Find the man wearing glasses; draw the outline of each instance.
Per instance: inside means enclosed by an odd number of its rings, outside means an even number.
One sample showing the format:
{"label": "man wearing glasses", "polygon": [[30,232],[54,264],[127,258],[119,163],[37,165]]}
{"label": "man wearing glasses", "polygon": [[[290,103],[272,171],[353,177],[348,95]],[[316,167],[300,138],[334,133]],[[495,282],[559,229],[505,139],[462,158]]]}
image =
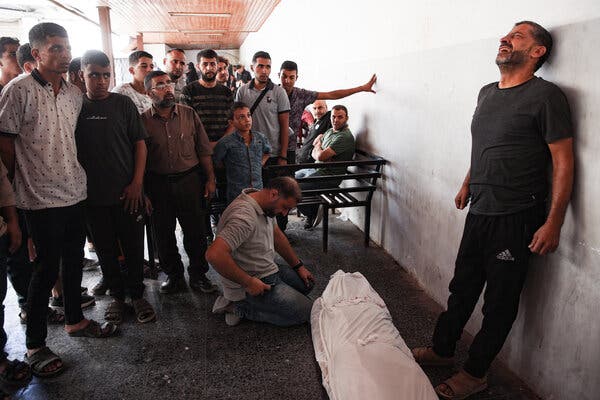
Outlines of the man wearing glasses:
{"label": "man wearing glasses", "polygon": [[141,115],[148,135],[147,145],[148,149],[146,183],[145,187],[153,206],[153,226],[157,236],[157,242],[163,270],[167,273],[168,279],[161,287],[161,293],[177,293],[185,290],[184,270],[175,235],[175,227],[178,220],[183,232],[183,244],[190,261],[188,269],[190,287],[195,290],[200,290],[206,293],[212,292],[217,289],[206,276],[208,265],[205,259],[206,243],[205,220],[207,200],[215,193],[215,181],[211,158],[212,152],[207,135],[199,117],[193,109],[175,102],[173,83],[168,74],[161,71],[152,71],[144,79],[145,88],[153,103],[152,107]]}

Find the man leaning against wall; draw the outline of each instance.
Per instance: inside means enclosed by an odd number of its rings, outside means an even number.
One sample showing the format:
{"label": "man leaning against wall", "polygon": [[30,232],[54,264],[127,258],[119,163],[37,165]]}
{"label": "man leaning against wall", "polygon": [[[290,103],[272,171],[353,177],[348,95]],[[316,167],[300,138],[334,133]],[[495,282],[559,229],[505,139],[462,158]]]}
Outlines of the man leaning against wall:
{"label": "man leaning against wall", "polygon": [[[470,169],[455,199],[457,209],[464,209],[470,199],[470,207],[456,261],[454,276],[451,282],[447,310],[440,315],[433,336],[433,346],[412,349],[415,359],[422,365],[448,366],[453,364],[456,345],[485,285],[482,326],[471,344],[464,368],[436,388],[436,392],[444,399],[463,399],[487,388],[487,372],[492,362],[501,349],[517,316],[520,296],[525,280],[531,254],[545,255],[556,250],[572,188],[574,163],[571,115],[566,97],[556,85],[534,75],[535,71],[546,61],[552,49],[552,38],[546,29],[531,21],[523,21],[516,24],[508,34],[501,38],[496,60],[500,73],[500,81],[486,85],[480,91],[471,126],[472,146]],[[547,166],[552,162],[552,191],[547,184]],[[547,213],[547,199],[551,205]]]}

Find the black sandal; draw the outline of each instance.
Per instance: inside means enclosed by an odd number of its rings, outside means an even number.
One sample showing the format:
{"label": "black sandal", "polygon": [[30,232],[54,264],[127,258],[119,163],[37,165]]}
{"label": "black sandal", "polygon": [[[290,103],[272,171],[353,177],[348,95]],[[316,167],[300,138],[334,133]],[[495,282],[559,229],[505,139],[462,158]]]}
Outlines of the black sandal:
{"label": "black sandal", "polygon": [[123,316],[125,312],[125,304],[121,301],[115,299],[110,303],[105,311],[104,317],[105,321],[109,322],[113,324],[121,324],[123,320]]}
{"label": "black sandal", "polygon": [[26,386],[30,381],[32,377],[31,370],[30,366],[26,363],[18,360],[5,360],[6,364],[6,368],[0,375],[0,383],[4,385],[11,386]]}
{"label": "black sandal", "polygon": [[[55,376],[63,372],[65,367],[62,363],[62,359],[54,353],[47,347],[43,347],[35,353],[29,356],[25,353],[25,360],[29,365],[31,369],[32,374],[38,377],[42,378],[46,378]],[[57,361],[61,361],[61,366],[53,371],[44,371],[44,368]]]}
{"label": "black sandal", "polygon": [[[64,324],[65,320],[65,315],[55,309],[48,307],[47,316],[47,323],[53,325],[60,325]],[[22,311],[18,314],[21,324],[27,324],[27,314]]]}
{"label": "black sandal", "polygon": [[156,320],[156,315],[155,311],[150,303],[144,298],[140,298],[132,301],[137,321],[141,323],[146,323],[151,322]]}
{"label": "black sandal", "polygon": [[85,328],[78,330],[74,332],[69,332],[68,335],[72,337],[104,338],[112,337],[116,332],[118,328],[114,323],[106,322],[101,325],[97,322],[93,320],[89,320],[88,324]]}

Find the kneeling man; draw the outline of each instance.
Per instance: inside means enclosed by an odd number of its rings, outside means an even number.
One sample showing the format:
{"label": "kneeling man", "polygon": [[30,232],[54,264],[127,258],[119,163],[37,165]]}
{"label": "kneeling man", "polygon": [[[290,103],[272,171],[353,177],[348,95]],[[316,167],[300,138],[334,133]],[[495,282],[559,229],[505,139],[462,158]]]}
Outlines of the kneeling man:
{"label": "kneeling man", "polygon": [[[226,208],[219,222],[217,237],[206,253],[207,260],[221,276],[224,294],[217,299],[213,312],[226,312],[226,321],[228,325],[236,325],[241,318],[270,323],[280,326],[289,326],[309,321],[313,301],[306,296],[314,286],[314,279],[311,273],[297,256],[283,233],[274,221],[274,217],[278,215],[286,216],[290,209],[295,207],[301,196],[301,191],[296,181],[289,177],[277,177],[268,182],[267,186],[262,190],[246,189]],[[278,266],[275,262],[275,252],[282,256],[289,266]]]}

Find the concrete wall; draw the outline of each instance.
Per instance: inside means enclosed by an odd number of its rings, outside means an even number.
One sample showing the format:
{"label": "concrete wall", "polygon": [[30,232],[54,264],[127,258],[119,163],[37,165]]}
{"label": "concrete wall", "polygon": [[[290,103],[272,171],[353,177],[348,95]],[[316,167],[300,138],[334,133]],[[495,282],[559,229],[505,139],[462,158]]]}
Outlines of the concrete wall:
{"label": "concrete wall", "polygon": [[[445,303],[465,214],[454,209],[453,199],[469,166],[470,140],[469,126],[479,87],[500,77],[494,62],[499,38],[510,30],[514,22],[525,19],[535,20],[551,30],[556,42],[554,56],[537,74],[562,86],[570,101],[576,126],[576,187],[563,230],[559,251],[551,256],[535,258],[523,297],[520,315],[500,358],[540,395],[548,399],[597,399],[600,392],[600,321],[595,313],[600,305],[600,208],[595,205],[600,193],[600,175],[597,157],[600,146],[600,115],[597,111],[600,104],[600,56],[597,42],[600,37],[600,1],[582,0],[571,3],[556,0],[506,1],[501,2],[445,1],[402,2],[385,0],[375,2],[332,0],[327,2],[311,0],[301,2],[283,0],[260,31],[250,35],[242,47],[240,57],[248,61],[256,50],[268,50],[273,58],[273,80],[282,61],[289,58],[299,63],[298,86],[321,91],[354,86],[366,82],[372,72],[378,73],[377,95],[361,94],[339,101],[349,107],[351,128],[363,146],[388,159],[382,190],[375,200],[371,235],[403,266],[413,274],[437,301]],[[478,308],[467,328],[471,333],[475,333],[482,319]],[[352,220],[362,227],[362,212],[351,212]]]}

